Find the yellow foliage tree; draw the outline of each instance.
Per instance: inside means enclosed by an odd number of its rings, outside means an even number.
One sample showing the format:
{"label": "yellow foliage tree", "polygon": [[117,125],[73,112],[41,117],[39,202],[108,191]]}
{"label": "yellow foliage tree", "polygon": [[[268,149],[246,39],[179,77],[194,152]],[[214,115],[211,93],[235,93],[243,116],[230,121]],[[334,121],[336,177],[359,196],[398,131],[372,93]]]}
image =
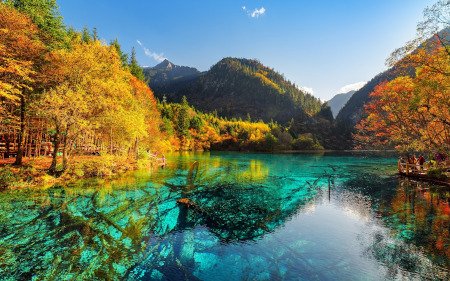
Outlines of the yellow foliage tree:
{"label": "yellow foliage tree", "polygon": [[[46,70],[48,81],[53,86],[51,90],[46,92],[40,104],[42,108],[41,113],[53,121],[55,145],[63,137],[63,155],[67,156],[66,151],[71,149],[76,138],[82,133],[95,130],[104,143],[109,143],[109,153],[120,153],[129,152],[132,147],[137,145],[138,140],[146,137],[149,132],[147,124],[158,118],[154,113],[149,113],[152,94],[125,69],[114,47],[106,46],[97,40],[85,43],[75,37],[70,49],[53,51],[48,58],[52,63]],[[56,165],[56,156],[49,170],[55,171]]]}

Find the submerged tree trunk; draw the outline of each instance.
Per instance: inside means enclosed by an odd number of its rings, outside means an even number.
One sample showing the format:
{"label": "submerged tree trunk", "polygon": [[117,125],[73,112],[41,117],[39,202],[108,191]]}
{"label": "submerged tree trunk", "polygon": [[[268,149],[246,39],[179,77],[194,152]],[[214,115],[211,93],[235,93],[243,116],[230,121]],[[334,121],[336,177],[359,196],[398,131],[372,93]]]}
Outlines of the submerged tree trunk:
{"label": "submerged tree trunk", "polygon": [[22,95],[20,99],[20,126],[19,137],[17,154],[16,159],[14,165],[22,165],[23,159],[23,146],[25,127],[25,99],[23,95]]}
{"label": "submerged tree trunk", "polygon": [[53,140],[53,144],[54,150],[52,156],[52,160],[51,164],[49,168],[49,174],[56,175],[57,155],[59,147],[59,140],[60,130],[59,126],[56,126],[56,131]]}

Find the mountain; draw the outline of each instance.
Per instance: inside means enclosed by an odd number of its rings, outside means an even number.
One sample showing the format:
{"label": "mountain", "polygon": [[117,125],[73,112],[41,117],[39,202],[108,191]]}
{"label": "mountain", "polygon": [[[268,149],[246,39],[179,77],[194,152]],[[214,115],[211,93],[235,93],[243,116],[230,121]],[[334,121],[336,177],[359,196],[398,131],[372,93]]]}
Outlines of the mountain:
{"label": "mountain", "polygon": [[[322,104],[320,100],[301,90],[294,84],[287,80],[279,73],[255,60],[239,58],[224,58],[210,68],[210,70],[203,73],[194,72],[190,75],[185,75],[175,79],[165,78],[164,87],[153,87],[156,96],[160,97],[165,96],[170,101],[179,102],[184,94],[187,98],[188,102],[199,110],[206,112],[216,112],[220,116],[232,118],[245,118],[249,115],[253,120],[276,121],[280,123],[287,123],[293,118],[305,120],[318,113],[321,109]],[[146,70],[146,74],[150,81],[150,86],[159,81],[164,74],[173,71],[173,64],[164,61],[161,66]]]}
{"label": "mountain", "polygon": [[390,81],[400,76],[405,75],[405,71],[400,71],[398,68],[394,67],[379,74],[373,78],[364,86],[353,94],[347,102],[339,112],[336,118],[336,122],[342,126],[352,128],[361,120],[363,113],[364,106],[370,99],[369,94],[373,92],[376,86],[381,83],[386,81]]}
{"label": "mountain", "polygon": [[144,67],[144,74],[149,81],[149,85],[154,91],[163,92],[169,90],[170,92],[175,85],[182,84],[187,81],[194,79],[200,75],[200,71],[193,67],[181,66],[176,65],[166,59],[154,67]]}
{"label": "mountain", "polygon": [[338,115],[339,111],[344,107],[347,102],[352,96],[352,95],[357,91],[353,90],[346,93],[340,93],[336,95],[326,103],[329,105],[332,112],[334,119]]}

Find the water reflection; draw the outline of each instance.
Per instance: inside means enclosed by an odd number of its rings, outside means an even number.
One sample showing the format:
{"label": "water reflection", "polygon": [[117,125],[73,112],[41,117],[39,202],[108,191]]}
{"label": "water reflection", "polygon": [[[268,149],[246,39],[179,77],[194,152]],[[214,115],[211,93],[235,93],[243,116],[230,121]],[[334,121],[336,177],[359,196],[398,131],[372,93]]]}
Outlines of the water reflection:
{"label": "water reflection", "polygon": [[[250,279],[254,280],[343,279],[360,279],[362,274],[370,279],[428,276],[434,278],[448,277],[449,257],[449,193],[439,188],[398,179],[382,172],[386,165],[385,160],[347,156],[332,157],[325,155],[261,155],[227,154],[221,155],[189,154],[170,158],[167,168],[151,175],[143,174],[98,187],[89,184],[72,188],[55,187],[44,191],[13,191],[0,194],[0,276],[4,279],[86,279],[235,280]],[[191,205],[176,203],[183,198],[188,199]]]}
{"label": "water reflection", "polygon": [[[417,273],[421,276],[433,279],[443,279],[449,275],[450,261],[450,192],[444,187],[431,185],[424,182],[419,182],[404,178],[385,178],[369,173],[348,181],[338,191],[335,199],[341,204],[362,217],[370,220],[374,215],[378,220],[373,221],[387,228],[371,233],[372,244],[367,250],[377,259],[389,268],[389,274],[393,277],[398,275],[400,271]],[[355,196],[363,198],[356,200]]]}

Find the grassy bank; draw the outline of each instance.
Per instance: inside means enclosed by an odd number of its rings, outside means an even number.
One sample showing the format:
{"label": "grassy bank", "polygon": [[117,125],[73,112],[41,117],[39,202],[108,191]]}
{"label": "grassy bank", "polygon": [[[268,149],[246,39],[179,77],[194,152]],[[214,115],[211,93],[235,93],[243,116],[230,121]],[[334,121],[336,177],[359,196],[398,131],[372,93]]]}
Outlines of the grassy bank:
{"label": "grassy bank", "polygon": [[152,159],[146,159],[136,160],[121,156],[113,156],[108,155],[104,156],[79,156],[72,158],[66,170],[57,176],[52,176],[48,174],[48,168],[52,160],[48,157],[32,158],[27,158],[23,166],[17,167],[12,165],[7,162],[0,166],[0,190],[5,189],[32,188],[38,187],[43,188],[49,187],[53,185],[68,185],[80,180],[93,178],[112,179],[117,177],[127,172],[157,165],[156,161]]}

